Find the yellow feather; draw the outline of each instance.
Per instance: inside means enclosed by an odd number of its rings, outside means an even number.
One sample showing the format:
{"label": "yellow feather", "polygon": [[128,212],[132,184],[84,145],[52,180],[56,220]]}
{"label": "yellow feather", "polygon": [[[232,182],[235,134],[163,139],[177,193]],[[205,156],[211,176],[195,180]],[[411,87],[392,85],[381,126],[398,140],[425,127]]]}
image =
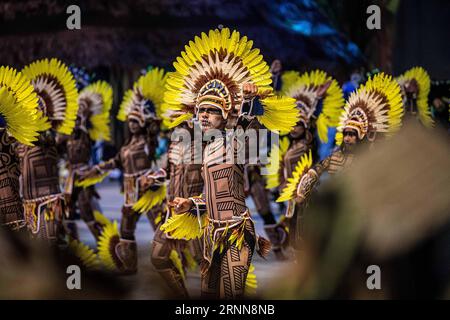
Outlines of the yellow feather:
{"label": "yellow feather", "polygon": [[33,84],[41,77],[51,79],[57,83],[58,87],[62,88],[62,91],[64,95],[64,108],[65,112],[63,121],[58,124],[56,130],[60,133],[70,135],[74,127],[78,109],[78,93],[74,77],[66,65],[56,58],[49,59],[51,60],[45,59],[34,62],[27,66],[22,70],[23,74],[31,80]]}
{"label": "yellow feather", "polygon": [[336,142],[340,144],[343,138],[342,131],[346,123],[352,116],[352,112],[360,112],[361,104],[358,102],[361,100],[366,101],[364,113],[370,113],[372,122],[368,125],[377,132],[384,134],[388,137],[392,135],[400,129],[403,112],[401,93],[399,84],[390,76],[383,73],[380,73],[369,79],[364,85],[361,85],[357,92],[352,93],[347,102],[343,112],[340,118],[340,123],[338,127],[338,132],[336,136]]}
{"label": "yellow feather", "polygon": [[131,108],[132,98],[133,94],[133,90],[131,89],[128,89],[125,93],[122,102],[119,107],[119,111],[117,117],[118,120],[121,121],[126,121],[126,117],[128,113],[129,108]]}
{"label": "yellow feather", "polygon": [[145,213],[157,205],[161,204],[164,200],[166,196],[167,191],[165,185],[164,185],[160,187],[155,191],[149,190],[144,193],[133,206],[132,208],[137,212],[141,213]]}
{"label": "yellow feather", "polygon": [[[166,92],[164,96],[164,108],[165,112],[184,110],[185,114],[181,116],[177,114],[178,118],[167,126],[172,128],[184,121],[191,118],[195,111],[196,97],[200,88],[195,87],[197,83],[204,81],[202,77],[209,77],[217,72],[217,68],[223,68],[221,72],[235,81],[237,89],[244,82],[249,81],[257,85],[260,92],[266,92],[270,95],[273,90],[271,86],[272,81],[270,69],[257,48],[252,48],[254,42],[245,37],[241,37],[236,30],[232,32],[227,28],[211,30],[207,33],[202,33],[201,37],[197,36],[185,46],[184,50],[174,63],[175,71],[171,74],[166,82]],[[298,114],[294,99],[270,97],[263,100],[264,114],[258,118],[262,124],[271,130],[278,130],[284,133],[288,133],[298,120]],[[220,57],[229,57],[222,61],[216,61],[219,50],[223,50],[225,55]],[[209,56],[209,63],[205,63],[205,56]],[[228,58],[233,55],[233,59]]]}
{"label": "yellow feather", "polygon": [[430,107],[428,103],[428,94],[429,96],[431,82],[428,73],[421,67],[414,67],[407,71],[401,76],[398,79],[398,81],[402,81],[414,79],[417,81],[419,89],[418,93],[417,102],[417,107],[419,115],[419,118],[423,125],[429,128],[434,127],[434,122],[431,116],[431,111]]}
{"label": "yellow feather", "polygon": [[0,116],[3,117],[6,123],[6,129],[8,133],[21,143],[28,145],[32,145],[39,135],[39,131],[47,130],[50,126],[49,122],[38,109],[38,97],[30,81],[26,76],[12,68],[2,66],[0,69]]}
{"label": "yellow feather", "polygon": [[283,160],[283,158],[289,147],[289,137],[283,137],[280,141],[279,145],[273,145],[271,149],[270,157],[268,166],[266,164],[266,169],[268,173],[265,177],[266,177],[266,189],[270,189],[274,188],[279,187],[280,183],[280,165]]}
{"label": "yellow feather", "polygon": [[305,153],[299,160],[293,173],[291,178],[288,178],[287,183],[276,202],[282,202],[290,200],[294,198],[296,194],[297,188],[302,176],[311,168],[312,164],[312,153],[309,149],[309,153]]}
{"label": "yellow feather", "polygon": [[97,184],[103,181],[109,174],[109,172],[90,178],[85,178],[87,179],[79,180],[75,181],[75,186],[80,187],[86,188],[93,185]]}
{"label": "yellow feather", "polygon": [[94,218],[96,222],[100,223],[103,227],[109,225],[113,223],[107,218],[101,212],[97,210],[94,210]]}
{"label": "yellow feather", "polygon": [[286,71],[282,73],[281,77],[282,81],[282,86],[280,91],[285,95],[289,92],[294,84],[299,80],[300,76],[298,71],[297,71],[289,70],[291,71]]}
{"label": "yellow feather", "polygon": [[255,268],[253,264],[250,264],[250,267],[247,276],[245,286],[245,294],[248,295],[254,295],[256,294],[257,284],[257,280],[255,272]]}
{"label": "yellow feather", "polygon": [[173,128],[179,125],[185,121],[191,120],[190,119],[194,116],[191,114],[184,114],[176,118],[168,124],[169,129],[170,128]]}
{"label": "yellow feather", "polygon": [[103,266],[108,270],[113,271],[117,271],[117,266],[112,255],[111,250],[114,250],[114,244],[119,242],[120,237],[119,234],[117,221],[114,221],[112,224],[106,225],[101,234],[97,245],[98,253],[99,258]]}
{"label": "yellow feather", "polygon": [[262,100],[261,101],[264,107],[264,114],[261,116],[257,116],[258,120],[262,124],[267,128],[272,131],[279,131],[281,135],[289,133],[298,121],[300,116],[298,110],[296,106],[295,99],[287,97],[279,97],[273,96]]}
{"label": "yellow feather", "polygon": [[323,85],[328,81],[332,81],[323,99],[322,110],[318,118],[317,122],[320,126],[318,131],[319,139],[324,143],[328,143],[328,128],[337,126],[339,123],[339,119],[345,102],[343,96],[343,92],[336,80],[323,71],[319,70],[316,70],[304,73],[300,77],[291,88],[304,86],[304,88],[309,88],[312,86],[317,87]]}
{"label": "yellow feather", "polygon": [[117,119],[124,122],[133,105],[133,96],[139,90],[142,94],[144,99],[151,101],[155,107],[156,116],[161,118],[162,116],[161,108],[164,100],[165,88],[168,75],[162,68],[153,68],[144,75],[143,75],[133,84],[133,88],[126,91],[122,102],[120,105]]}
{"label": "yellow feather", "polygon": [[206,225],[206,214],[202,215],[201,224],[200,226],[196,215],[195,215],[188,212],[180,214],[174,214],[161,226],[161,230],[169,234],[176,239],[182,239],[189,240],[201,237],[203,233],[203,230]]}
{"label": "yellow feather", "polygon": [[99,95],[101,98],[102,103],[102,107],[99,113],[93,114],[90,118],[90,122],[93,126],[89,130],[89,134],[92,140],[96,141],[100,140],[104,140],[109,141],[110,139],[109,121],[110,111],[112,106],[113,100],[113,91],[111,85],[104,81],[96,81],[83,89],[80,93],[80,97],[83,97],[83,93],[89,93]]}
{"label": "yellow feather", "polygon": [[179,273],[183,280],[185,280],[185,274],[183,268],[181,259],[177,251],[173,249],[170,251],[169,258]]}
{"label": "yellow feather", "polygon": [[81,262],[86,268],[91,269],[98,269],[100,265],[98,258],[98,257],[93,250],[86,245],[81,242],[77,240],[70,240],[69,243],[69,249],[75,256],[79,258]]}

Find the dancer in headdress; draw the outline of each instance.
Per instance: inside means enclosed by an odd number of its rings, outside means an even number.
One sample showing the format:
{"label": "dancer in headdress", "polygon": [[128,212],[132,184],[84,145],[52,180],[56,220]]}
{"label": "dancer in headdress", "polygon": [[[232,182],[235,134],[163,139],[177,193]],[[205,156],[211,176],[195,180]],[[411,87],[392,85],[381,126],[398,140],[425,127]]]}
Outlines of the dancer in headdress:
{"label": "dancer in headdress", "polygon": [[242,164],[237,158],[245,153],[248,141],[238,141],[230,131],[226,132],[225,128],[238,128],[243,131],[260,126],[258,122],[271,130],[278,130],[284,133],[288,133],[298,120],[298,113],[293,99],[273,96],[269,67],[260,54],[259,50],[252,48],[252,41],[240,36],[239,32],[226,29],[209,31],[208,35],[204,33],[189,44],[173,64],[177,72],[171,73],[167,81],[167,90],[164,101],[173,109],[185,112],[174,121],[175,125],[195,116],[205,134],[215,134],[205,148],[203,162],[204,193],[196,197],[184,198],[176,198],[169,204],[176,213],[161,228],[175,237],[181,238],[204,235],[204,261],[202,269],[201,286],[202,296],[209,298],[238,298],[243,296],[247,276],[254,251],[266,256],[270,248],[270,242],[256,235],[254,224],[245,202],[244,181],[245,160]]}
{"label": "dancer in headdress", "polygon": [[20,143],[24,145],[31,146],[38,141],[39,131],[45,130],[48,126],[45,118],[39,108],[38,97],[28,78],[13,68],[2,66],[0,68],[0,200],[0,226],[8,228],[12,230],[22,230],[26,226],[23,210],[23,206],[20,191],[20,186],[19,177],[20,175],[19,160],[16,153],[15,143]]}
{"label": "dancer in headdress", "polygon": [[[98,245],[100,257],[108,268],[124,273],[130,274],[137,272],[137,246],[135,238],[135,231],[137,223],[142,213],[146,214],[157,207],[161,206],[166,194],[166,189],[164,183],[156,184],[146,176],[155,171],[155,151],[158,144],[157,139],[161,124],[160,110],[163,97],[166,75],[163,69],[154,68],[138,79],[131,90],[126,92],[117,117],[120,121],[126,121],[130,135],[115,157],[105,162],[101,163],[82,173],[78,185],[84,187],[97,183],[107,176],[110,171],[117,168],[122,170],[124,177],[123,187],[124,193],[124,203],[122,209],[122,216],[119,234],[115,228],[115,224],[108,225],[101,237]],[[150,217],[152,225],[155,225],[158,214],[156,213]],[[163,209],[158,209],[159,213]]]}
{"label": "dancer in headdress", "polygon": [[[267,188],[279,187],[280,193],[286,186],[287,181],[292,178],[297,162],[311,151],[313,158],[316,158],[314,134],[320,142],[328,142],[328,129],[337,126],[344,104],[343,93],[336,80],[322,71],[316,70],[311,72],[306,72],[300,76],[297,71],[288,71],[282,74],[282,84],[281,92],[295,99],[301,116],[299,121],[287,137],[281,138],[280,148],[276,146],[271,159],[275,162],[279,162],[278,166],[272,167],[272,174],[268,176]],[[284,218],[271,228],[267,227],[266,231],[274,236],[283,237],[282,229],[289,233],[288,241],[284,241],[285,237],[280,240],[282,247],[297,245],[302,237],[303,221],[303,211],[292,199],[288,204]]]}
{"label": "dancer in headdress", "polygon": [[397,78],[397,82],[400,84],[403,101],[403,105],[405,116],[409,118],[417,118],[425,127],[430,128],[434,126],[434,122],[431,115],[431,106],[428,100],[428,96],[430,92],[430,87],[431,83],[430,78],[426,70],[421,67],[414,67],[407,71],[399,77]]}
{"label": "dancer in headdress", "polygon": [[[96,81],[83,89],[80,93],[78,100],[79,105],[75,127],[72,134],[69,136],[58,135],[57,141],[60,146],[66,155],[68,174],[65,182],[64,193],[66,200],[66,215],[72,221],[78,207],[81,217],[87,225],[97,241],[102,229],[102,224],[96,220],[94,214],[99,215],[100,213],[95,206],[94,199],[99,197],[93,185],[84,188],[77,185],[80,172],[86,170],[90,165],[92,154],[92,147],[95,141],[110,141],[109,122],[110,110],[112,105],[113,93],[111,86],[106,81]],[[70,227],[71,236],[75,239],[79,239],[75,223],[73,222]]]}
{"label": "dancer in headdress", "polygon": [[289,180],[280,197],[277,201],[283,201],[294,199],[299,204],[305,203],[309,198],[321,175],[326,172],[332,175],[349,168],[354,159],[356,149],[369,144],[369,146],[376,140],[391,136],[400,129],[403,112],[402,101],[399,84],[390,76],[380,73],[371,78],[355,92],[351,94],[345,106],[344,111],[341,116],[336,139],[338,146],[331,156],[312,166],[311,155],[304,155],[297,165],[293,175]]}
{"label": "dancer in headdress", "polygon": [[74,127],[78,108],[78,93],[73,76],[64,63],[57,59],[44,59],[32,63],[23,69],[22,73],[29,78],[39,99],[39,107],[48,119],[47,130],[41,134],[35,146],[21,145],[18,150],[21,161],[22,191],[26,221],[29,230],[34,237],[65,243],[64,238],[64,223],[68,221],[64,215],[65,205],[64,196],[60,189],[58,168],[59,152],[55,139],[56,133],[70,135]]}

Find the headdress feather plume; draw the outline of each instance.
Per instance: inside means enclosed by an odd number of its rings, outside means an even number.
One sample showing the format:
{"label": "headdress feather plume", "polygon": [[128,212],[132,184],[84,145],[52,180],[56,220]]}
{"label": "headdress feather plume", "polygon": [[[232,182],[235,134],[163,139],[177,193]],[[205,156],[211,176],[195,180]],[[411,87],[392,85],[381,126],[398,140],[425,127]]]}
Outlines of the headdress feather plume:
{"label": "headdress feather plume", "polygon": [[431,116],[431,111],[430,107],[428,103],[428,96],[430,92],[430,88],[431,84],[430,78],[427,72],[421,67],[414,67],[407,71],[396,80],[400,83],[400,85],[404,84],[406,81],[414,79],[416,80],[418,86],[417,107],[419,118],[423,125],[429,128],[434,126],[434,122]]}
{"label": "headdress feather plume", "polygon": [[302,176],[311,168],[312,164],[312,153],[310,149],[309,152],[302,155],[295,168],[293,172],[292,177],[288,178],[287,183],[276,202],[282,202],[290,200],[294,198],[296,194],[297,188],[298,185]]}
{"label": "headdress feather plume", "polygon": [[28,78],[20,72],[8,67],[0,66],[0,117],[3,121],[7,132],[19,142],[30,146],[35,141],[36,141],[40,131],[43,131],[49,128],[46,118],[38,108],[38,98]]}
{"label": "headdress feather plume", "polygon": [[97,81],[85,87],[80,93],[79,100],[80,101],[84,100],[87,104],[90,110],[90,114],[89,121],[92,126],[88,129],[91,139],[95,141],[100,140],[104,140],[109,141],[110,139],[109,118],[113,100],[113,91],[111,85],[104,81]]}
{"label": "headdress feather plume", "polygon": [[[317,118],[316,123],[318,136],[321,141],[325,143],[328,141],[328,128],[337,126],[339,122],[339,117],[342,111],[344,104],[343,92],[337,81],[330,76],[326,72],[319,70],[315,70],[310,72],[306,72],[301,75],[297,75],[295,80],[295,73],[290,74],[288,83],[281,89],[289,96],[302,103],[302,108],[305,108],[302,113],[311,117],[314,113]],[[316,112],[317,93],[321,86],[326,84],[327,82],[331,82],[323,98],[323,103],[319,115],[315,114]]]}
{"label": "headdress feather plume", "polygon": [[379,133],[389,136],[398,131],[401,126],[401,120],[403,115],[402,100],[399,85],[392,77],[383,73],[380,73],[371,78],[355,92],[352,93],[347,102],[341,117],[336,138],[337,144],[341,144],[343,138],[342,133],[345,127],[351,127],[357,131],[360,140],[367,136],[370,140],[372,135]]}
{"label": "headdress feather plume", "polygon": [[56,58],[46,59],[36,61],[25,67],[22,71],[31,81],[37,94],[41,97],[45,104],[47,115],[52,125],[59,133],[66,134],[71,134],[74,127],[78,108],[78,93],[75,80],[73,75],[65,64]]}
{"label": "headdress feather plume", "polygon": [[152,103],[155,109],[155,114],[159,119],[162,115],[162,106],[165,88],[165,84],[167,79],[167,73],[161,68],[153,68],[144,75],[143,75],[134,83],[133,88],[126,91],[122,102],[119,108],[119,112],[116,118],[121,121],[125,121],[129,113],[134,109],[144,100],[146,100]]}
{"label": "headdress feather plume", "polygon": [[220,30],[210,30],[208,34],[204,33],[196,37],[186,45],[185,49],[173,64],[176,71],[170,74],[168,78],[164,97],[165,109],[172,112],[172,122],[168,126],[173,127],[193,117],[199,94],[206,87],[210,91],[214,91],[224,98],[223,109],[227,112],[238,113],[243,99],[241,88],[242,84],[248,82],[255,84],[262,96],[261,102],[264,110],[263,114],[257,116],[259,122],[271,130],[278,130],[282,133],[288,133],[298,120],[298,111],[295,107],[295,101],[287,97],[275,97],[271,85],[272,80],[268,65],[263,59],[259,49],[253,48],[253,42],[246,37],[242,37],[238,31],[231,32],[227,27]]}

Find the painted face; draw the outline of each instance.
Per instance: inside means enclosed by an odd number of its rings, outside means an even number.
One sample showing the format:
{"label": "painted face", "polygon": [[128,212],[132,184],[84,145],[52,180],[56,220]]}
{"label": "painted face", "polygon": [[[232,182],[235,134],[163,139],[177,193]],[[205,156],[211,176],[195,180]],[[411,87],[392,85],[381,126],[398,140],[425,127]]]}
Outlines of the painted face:
{"label": "painted face", "polygon": [[221,130],[225,128],[226,122],[222,115],[222,111],[218,108],[214,106],[206,105],[202,105],[198,111],[198,115],[200,126],[203,132],[205,132],[210,129],[217,129]]}
{"label": "painted face", "polygon": [[141,129],[138,122],[134,119],[129,119],[128,122],[128,127],[130,131],[131,134],[135,134],[139,132]]}
{"label": "painted face", "polygon": [[358,138],[356,130],[352,129],[344,129],[343,134],[343,141],[346,149],[351,150],[356,144],[358,140]]}
{"label": "painted face", "polygon": [[303,136],[305,132],[305,128],[303,123],[302,122],[298,122],[296,126],[294,126],[290,133],[290,135],[292,138],[297,139]]}

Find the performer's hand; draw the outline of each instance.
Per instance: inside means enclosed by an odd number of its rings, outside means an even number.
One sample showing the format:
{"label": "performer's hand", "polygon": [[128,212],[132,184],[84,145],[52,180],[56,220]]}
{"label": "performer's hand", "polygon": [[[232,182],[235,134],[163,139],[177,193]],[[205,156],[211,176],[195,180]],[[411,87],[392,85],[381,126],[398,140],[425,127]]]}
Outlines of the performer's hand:
{"label": "performer's hand", "polygon": [[252,83],[244,83],[242,86],[243,95],[244,99],[251,99],[257,95],[258,93],[258,86]]}
{"label": "performer's hand", "polygon": [[189,199],[177,197],[174,200],[168,203],[169,206],[174,208],[175,213],[180,214],[178,213],[183,213],[190,210],[192,208],[193,204],[191,200]]}

